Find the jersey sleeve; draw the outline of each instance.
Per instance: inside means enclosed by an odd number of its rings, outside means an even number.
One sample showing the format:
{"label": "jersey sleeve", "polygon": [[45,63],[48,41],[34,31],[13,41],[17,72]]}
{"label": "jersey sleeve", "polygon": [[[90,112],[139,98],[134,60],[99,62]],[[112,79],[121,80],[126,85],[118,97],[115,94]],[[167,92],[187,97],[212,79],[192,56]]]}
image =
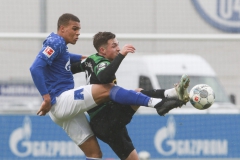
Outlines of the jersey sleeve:
{"label": "jersey sleeve", "polygon": [[66,50],[65,44],[60,40],[62,39],[53,38],[48,40],[43,44],[43,46],[39,53],[37,57],[38,57],[44,60],[49,65],[51,65],[53,61],[59,54],[64,53],[64,50]]}
{"label": "jersey sleeve", "polygon": [[72,63],[70,64],[75,63],[80,61],[82,56],[78,54],[69,53],[70,59],[70,63]]}
{"label": "jersey sleeve", "polygon": [[101,62],[96,66],[95,71],[96,74],[99,80],[103,83],[109,83],[110,80],[111,82],[112,77],[116,75],[115,74],[119,66],[124,58],[125,57],[121,54],[117,54],[119,55],[110,63],[109,61],[105,61]]}
{"label": "jersey sleeve", "polygon": [[71,71],[73,74],[81,72],[84,72],[85,70],[85,66],[83,62],[81,60],[80,62],[72,63],[71,66]]}
{"label": "jersey sleeve", "polygon": [[42,59],[37,57],[33,63],[30,68],[31,75],[34,83],[38,90],[42,96],[48,93],[48,92],[47,88],[45,84],[44,73],[44,68],[46,67],[47,63]]}

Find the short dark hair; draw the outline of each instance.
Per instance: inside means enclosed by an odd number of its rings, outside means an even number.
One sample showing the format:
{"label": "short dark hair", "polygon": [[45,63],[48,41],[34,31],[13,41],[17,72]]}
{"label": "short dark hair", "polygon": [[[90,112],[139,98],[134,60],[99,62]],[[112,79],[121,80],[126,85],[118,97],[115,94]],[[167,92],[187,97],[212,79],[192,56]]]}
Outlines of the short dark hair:
{"label": "short dark hair", "polygon": [[114,34],[110,32],[98,32],[98,33],[94,35],[93,40],[93,44],[95,48],[97,51],[98,52],[99,52],[99,48],[103,45],[107,45],[108,41],[108,40],[113,39],[116,37],[115,34]]}
{"label": "short dark hair", "polygon": [[67,26],[70,20],[77,22],[81,22],[80,21],[78,17],[74,15],[69,13],[64,13],[66,14],[61,15],[58,20],[57,25],[57,29],[59,29],[61,25]]}

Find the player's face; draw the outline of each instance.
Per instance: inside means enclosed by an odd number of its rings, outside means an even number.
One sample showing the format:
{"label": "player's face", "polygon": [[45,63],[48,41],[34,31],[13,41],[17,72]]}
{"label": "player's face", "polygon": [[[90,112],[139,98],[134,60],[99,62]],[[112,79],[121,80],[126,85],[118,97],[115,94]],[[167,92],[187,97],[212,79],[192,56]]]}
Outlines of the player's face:
{"label": "player's face", "polygon": [[108,43],[106,47],[105,48],[104,53],[104,57],[111,61],[114,59],[115,59],[115,58],[118,54],[120,52],[119,43],[116,38],[114,39],[112,39],[108,40]]}
{"label": "player's face", "polygon": [[62,33],[64,33],[62,35],[66,42],[66,44],[70,43],[71,44],[76,44],[76,43],[78,39],[79,34],[80,36],[80,32],[81,26],[80,28],[80,23],[75,21],[70,20],[67,26],[64,26],[60,29],[62,29]]}

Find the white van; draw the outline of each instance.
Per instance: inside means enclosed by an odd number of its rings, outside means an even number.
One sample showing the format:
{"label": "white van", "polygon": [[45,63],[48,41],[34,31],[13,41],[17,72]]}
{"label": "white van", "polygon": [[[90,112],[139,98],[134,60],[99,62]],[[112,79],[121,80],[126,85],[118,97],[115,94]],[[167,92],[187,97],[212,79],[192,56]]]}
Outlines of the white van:
{"label": "white van", "polygon": [[[150,55],[141,55],[134,53],[136,54],[128,54],[123,61],[118,70],[116,74],[117,78],[118,85],[128,89],[143,88],[147,90],[150,89],[155,89],[162,88],[164,89],[173,88],[173,84],[178,82],[183,74],[187,74],[190,78],[190,82],[189,91],[194,86],[198,84],[207,84],[212,87],[215,93],[215,102],[209,109],[205,110],[198,110],[192,107],[190,103],[188,103],[180,109],[175,109],[170,112],[173,113],[226,113],[238,113],[239,111],[235,105],[231,102],[229,97],[220,83],[214,71],[210,65],[201,57],[197,55],[183,54],[172,54]],[[155,110],[148,109],[145,107],[140,107],[139,113],[148,113],[155,112]]]}

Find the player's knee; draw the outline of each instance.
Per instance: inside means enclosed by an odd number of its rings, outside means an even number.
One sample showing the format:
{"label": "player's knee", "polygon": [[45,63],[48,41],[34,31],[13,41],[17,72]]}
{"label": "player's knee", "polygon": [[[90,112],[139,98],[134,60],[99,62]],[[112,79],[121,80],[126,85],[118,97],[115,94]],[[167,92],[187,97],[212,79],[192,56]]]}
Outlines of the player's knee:
{"label": "player's knee", "polygon": [[96,90],[102,93],[109,93],[111,89],[114,85],[113,83],[108,83],[110,84],[93,84],[92,87],[93,89],[91,90],[95,91]]}
{"label": "player's knee", "polygon": [[102,103],[110,100],[109,97],[110,92],[111,88],[115,85],[113,84],[104,84],[98,85],[100,84],[94,84],[92,87],[92,95],[94,100],[96,104],[100,104]]}

